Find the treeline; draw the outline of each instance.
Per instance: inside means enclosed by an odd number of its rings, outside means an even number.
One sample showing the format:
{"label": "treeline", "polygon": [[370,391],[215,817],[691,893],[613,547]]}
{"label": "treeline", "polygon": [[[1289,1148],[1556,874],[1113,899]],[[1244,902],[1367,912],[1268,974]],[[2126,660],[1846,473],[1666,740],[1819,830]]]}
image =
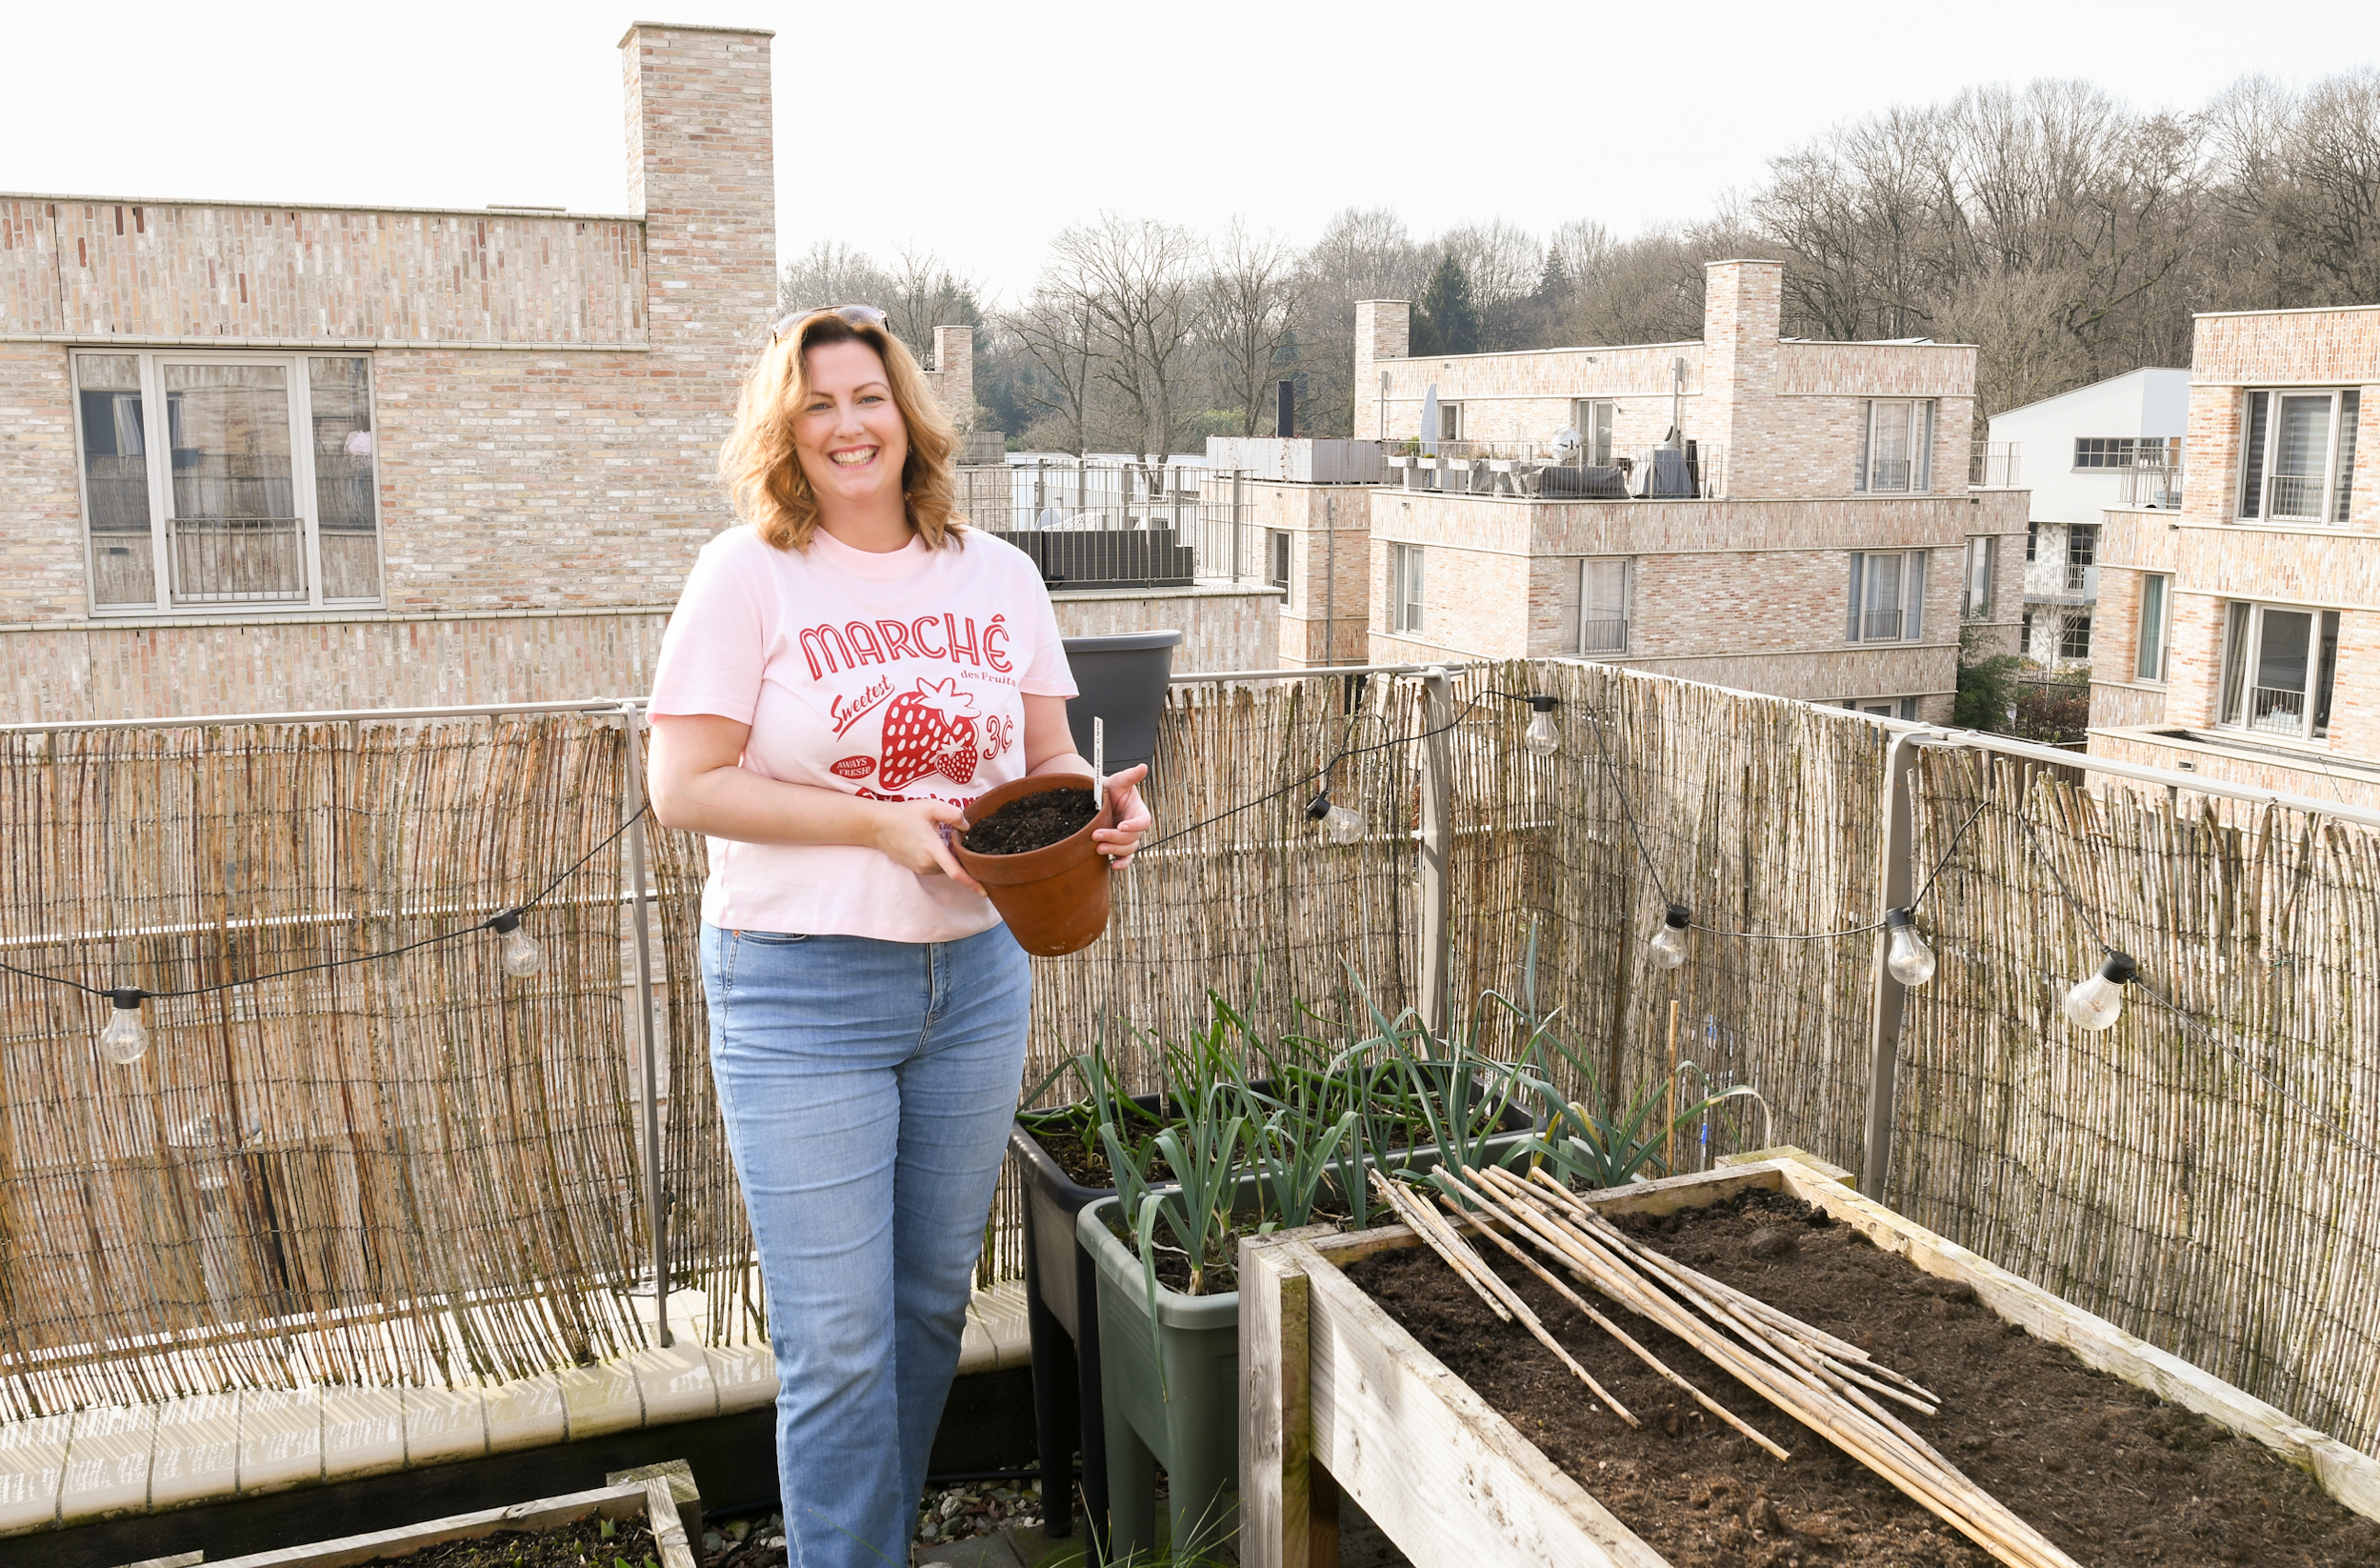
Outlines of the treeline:
{"label": "treeline", "polygon": [[2380,70],[2365,68],[2299,90],[2250,76],[2192,113],[2143,112],[2081,81],[1970,90],[1941,105],[1886,111],[1836,129],[1772,160],[1765,182],[1698,221],[1619,238],[1590,218],[1539,236],[1497,220],[1418,240],[1391,211],[1348,209],[1305,249],[1237,227],[1209,237],[1165,222],[1106,214],[1059,233],[1030,293],[1002,303],[930,254],[882,264],[828,243],[785,269],[787,306],[865,300],[885,306],[904,338],[924,352],[935,324],[975,325],[977,421],[1038,449],[1131,451],[1150,460],[1202,449],[1206,435],[1270,433],[1273,380],[1295,379],[1301,434],[1349,433],[1355,301],[1410,298],[1416,354],[1670,341],[1700,336],[1706,260],[1759,254],[1786,262],[1785,332],[1831,339],[1924,336],[1980,345],[1979,393],[1987,414],[2146,365],[2188,365],[2193,312],[2380,302]]}

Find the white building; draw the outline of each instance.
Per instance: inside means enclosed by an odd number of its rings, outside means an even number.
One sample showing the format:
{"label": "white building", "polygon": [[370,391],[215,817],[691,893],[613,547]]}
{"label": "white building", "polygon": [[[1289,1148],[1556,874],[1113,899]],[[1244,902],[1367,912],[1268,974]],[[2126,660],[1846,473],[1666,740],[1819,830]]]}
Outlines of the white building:
{"label": "white building", "polygon": [[2025,577],[2025,614],[2020,646],[2029,658],[2044,666],[2089,661],[2098,584],[2097,549],[2102,511],[2110,506],[2179,507],[2190,372],[2179,369],[2141,369],[1996,415],[1989,423],[1989,465],[2017,472],[1987,472],[1988,484],[2023,484],[2031,493]]}

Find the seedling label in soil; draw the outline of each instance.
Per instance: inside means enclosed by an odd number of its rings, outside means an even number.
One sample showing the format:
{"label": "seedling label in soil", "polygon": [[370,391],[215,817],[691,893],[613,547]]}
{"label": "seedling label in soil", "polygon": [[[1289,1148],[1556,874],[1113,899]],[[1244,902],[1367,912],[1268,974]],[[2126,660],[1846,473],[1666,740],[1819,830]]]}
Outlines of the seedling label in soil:
{"label": "seedling label in soil", "polygon": [[1095,818],[1099,806],[1089,789],[1048,790],[1010,801],[969,831],[962,841],[970,852],[981,854],[1003,854],[1024,853],[1064,841]]}
{"label": "seedling label in soil", "polygon": [[[2091,1371],[2062,1347],[2032,1337],[1976,1302],[1969,1286],[1925,1275],[1814,1208],[1784,1195],[1755,1191],[1730,1202],[1661,1217],[1613,1216],[1642,1243],[1861,1348],[1943,1397],[1937,1417],[1899,1413],[1951,1463],[2081,1563],[2094,1565],[2252,1563],[2267,1568],[2380,1563],[2380,1524],[2351,1514],[2273,1453],[2132,1385]],[[1490,1248],[1480,1253],[1573,1357],[1643,1421],[1634,1431],[1609,1415],[1521,1324],[1501,1322],[1432,1252],[1412,1247],[1352,1262],[1345,1272],[1428,1349],[1676,1568],[1989,1567],[1994,1559],[1942,1521],[1662,1329],[1590,1293],[1582,1293],[1690,1381],[1794,1453],[1779,1464],[1657,1377],[1526,1269]]]}

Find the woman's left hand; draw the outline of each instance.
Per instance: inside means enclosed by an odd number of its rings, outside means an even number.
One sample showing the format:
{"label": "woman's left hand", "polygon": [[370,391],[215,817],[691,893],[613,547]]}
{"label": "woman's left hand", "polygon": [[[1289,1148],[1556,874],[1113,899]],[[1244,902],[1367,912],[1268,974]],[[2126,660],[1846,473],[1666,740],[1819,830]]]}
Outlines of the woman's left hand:
{"label": "woman's left hand", "polygon": [[1140,839],[1151,825],[1151,816],[1136,787],[1150,771],[1145,764],[1110,776],[1107,781],[1109,801],[1112,806],[1117,826],[1093,832],[1094,846],[1109,856],[1113,867],[1120,869],[1130,864]]}

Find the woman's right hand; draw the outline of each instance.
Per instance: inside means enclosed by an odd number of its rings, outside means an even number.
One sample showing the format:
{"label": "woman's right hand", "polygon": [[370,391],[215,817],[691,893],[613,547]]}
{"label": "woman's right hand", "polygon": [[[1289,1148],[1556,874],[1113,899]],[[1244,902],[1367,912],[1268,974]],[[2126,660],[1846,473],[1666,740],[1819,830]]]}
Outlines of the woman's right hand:
{"label": "woman's right hand", "polygon": [[962,869],[951,853],[945,829],[955,834],[965,817],[961,808],[932,798],[882,803],[876,847],[898,864],[922,875],[939,873],[979,895],[985,892],[981,885]]}

